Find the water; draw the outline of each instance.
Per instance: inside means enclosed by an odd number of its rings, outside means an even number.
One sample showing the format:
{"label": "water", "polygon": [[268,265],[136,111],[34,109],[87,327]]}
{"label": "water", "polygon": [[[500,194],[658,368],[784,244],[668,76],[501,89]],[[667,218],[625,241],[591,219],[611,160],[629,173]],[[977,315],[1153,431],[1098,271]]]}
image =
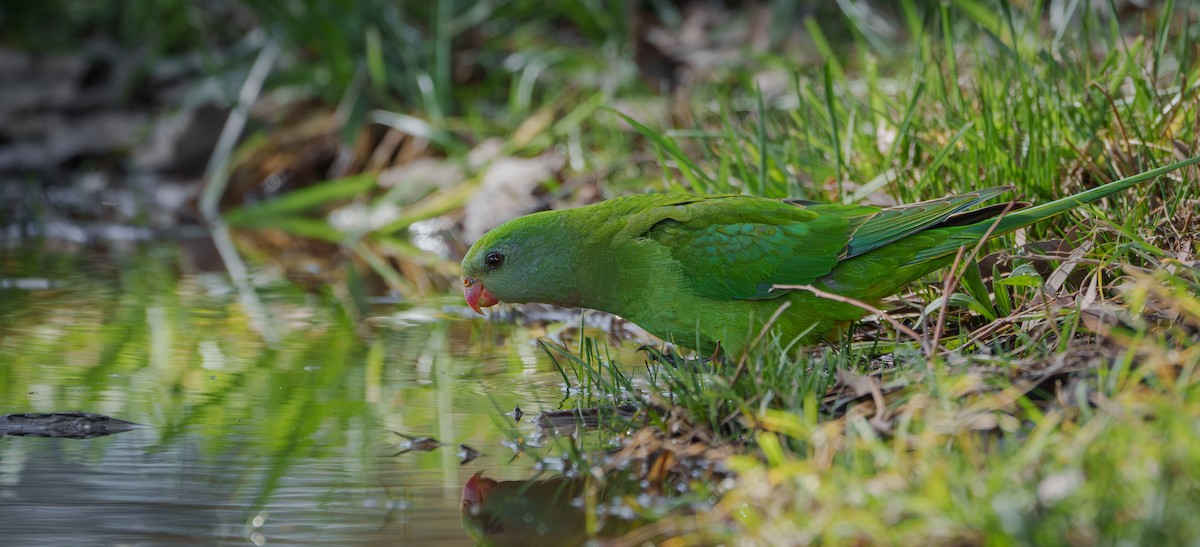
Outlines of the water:
{"label": "water", "polygon": [[[533,434],[533,426],[504,415],[518,405],[527,412],[570,407],[559,372],[525,332],[454,317],[443,306],[462,306],[457,300],[370,310],[384,318],[365,331],[346,317],[347,303],[334,296],[305,293],[282,281],[260,280],[261,292],[283,337],[277,348],[266,347],[251,329],[234,292],[221,274],[179,275],[173,253],[153,250],[103,267],[80,259],[22,255],[0,263],[0,324],[0,414],[85,410],[153,427],[90,440],[0,437],[0,543],[7,545],[194,545],[253,544],[324,545],[473,545],[461,515],[463,485],[478,471],[500,482],[534,477],[533,457],[517,457],[505,442]],[[438,438],[449,446],[397,455],[405,441],[391,432]],[[460,465],[459,443],[483,452],[479,458]]]}

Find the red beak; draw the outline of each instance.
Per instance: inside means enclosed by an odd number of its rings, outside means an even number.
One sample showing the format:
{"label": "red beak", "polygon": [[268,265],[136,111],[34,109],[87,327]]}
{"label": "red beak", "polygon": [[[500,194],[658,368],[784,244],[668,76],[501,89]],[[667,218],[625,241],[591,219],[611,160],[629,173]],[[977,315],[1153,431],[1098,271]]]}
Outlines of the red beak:
{"label": "red beak", "polygon": [[469,509],[482,506],[488,494],[488,492],[497,482],[492,479],[482,477],[483,470],[474,474],[467,482],[464,486],[462,496],[462,509]]}
{"label": "red beak", "polygon": [[469,307],[477,313],[482,314],[481,308],[492,306],[500,302],[499,300],[491,294],[483,284],[472,278],[468,277],[463,277],[463,290],[465,299]]}

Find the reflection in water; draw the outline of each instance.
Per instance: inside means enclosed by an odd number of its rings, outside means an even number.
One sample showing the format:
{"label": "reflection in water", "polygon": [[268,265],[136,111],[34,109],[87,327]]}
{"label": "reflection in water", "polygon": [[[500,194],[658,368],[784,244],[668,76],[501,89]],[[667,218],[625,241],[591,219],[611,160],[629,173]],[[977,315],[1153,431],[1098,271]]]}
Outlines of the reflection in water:
{"label": "reflection in water", "polygon": [[196,451],[181,448],[149,455],[144,449],[153,442],[152,434],[132,433],[104,446],[88,446],[77,441],[25,439],[6,445],[0,453],[4,460],[1,509],[4,540],[14,545],[72,545],[109,544],[137,540],[153,543],[190,540],[244,538],[238,506],[229,504],[236,488],[236,473],[198,462]]}
{"label": "reflection in water", "polygon": [[[594,515],[598,504],[606,506],[616,497],[614,488],[622,482],[609,483],[609,488],[588,493],[586,479],[559,477],[541,480],[499,481],[485,477],[479,472],[472,476],[463,487],[461,512],[464,526],[480,544],[500,546],[553,546],[582,544],[590,535],[586,509],[589,505],[587,498],[592,497],[591,507]],[[635,523],[632,514],[622,515],[611,513],[600,516],[594,525],[597,537],[613,537],[630,529]]]}
{"label": "reflection in water", "polygon": [[[503,415],[517,405],[535,412],[573,407],[551,362],[533,348],[525,333],[501,333],[503,326],[439,319],[438,314],[412,307],[404,313],[434,319],[377,326],[364,342],[334,298],[303,293],[280,282],[259,287],[284,339],[277,347],[265,347],[249,328],[233,292],[221,276],[179,276],[172,253],[154,249],[98,276],[89,265],[67,261],[48,264],[43,256],[1,261],[0,280],[36,272],[55,281],[52,290],[0,285],[0,414],[76,411],[106,414],[153,427],[91,440],[4,437],[0,447],[0,543],[16,545],[136,544],[140,545],[282,543],[329,545],[471,544],[460,515],[462,485],[484,466],[496,473],[499,483],[533,474],[533,458],[517,458],[502,445],[519,440],[535,426]],[[447,443],[439,450],[399,454],[394,430]],[[484,454],[461,466],[463,444]],[[503,346],[493,342],[502,334],[509,337]]]}
{"label": "reflection in water", "polygon": [[[186,544],[208,545],[217,543],[394,544],[406,542],[462,544],[466,542],[455,521],[447,518],[455,509],[438,503],[441,490],[415,473],[380,468],[367,473],[341,466],[337,459],[295,458],[262,507],[255,507],[258,487],[273,469],[256,465],[244,454],[228,453],[224,459],[207,457],[202,447],[184,442],[160,452],[147,451],[155,439],[138,431],[102,447],[87,447],[77,441],[21,439],[3,450],[3,483],[0,487],[0,519],[5,545]],[[384,481],[403,486],[403,496],[389,499],[380,484]]]}

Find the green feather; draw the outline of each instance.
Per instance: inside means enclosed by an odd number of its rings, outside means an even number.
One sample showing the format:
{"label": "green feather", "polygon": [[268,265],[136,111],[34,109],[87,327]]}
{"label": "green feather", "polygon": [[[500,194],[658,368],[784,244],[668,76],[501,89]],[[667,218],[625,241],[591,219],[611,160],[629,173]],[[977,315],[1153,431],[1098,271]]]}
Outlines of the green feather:
{"label": "green feather", "polygon": [[984,189],[976,192],[913,204],[899,206],[887,209],[881,212],[864,225],[854,235],[847,246],[846,258],[851,258],[884,246],[902,238],[943,222],[963,210],[1012,190],[1012,186],[1001,186]]}
{"label": "green feather", "polygon": [[809,283],[829,273],[837,264],[849,238],[862,224],[878,212],[878,208],[849,205],[828,205],[805,206],[745,196],[724,196],[672,207],[653,209],[630,221],[634,225],[650,225],[642,236],[664,247],[681,268],[684,276],[692,283],[696,293],[707,298],[751,300],[778,298],[782,293],[771,291],[772,285],[787,283]]}
{"label": "green feather", "polygon": [[912,258],[912,262],[917,263],[956,253],[959,246],[972,245],[989,232],[993,236],[1004,234],[1052,217],[1108,196],[1175,170],[1200,162],[1200,157],[1195,157],[1102,185],[1095,188],[1048,203],[1028,208],[1005,216],[992,226],[993,222],[981,222],[958,230],[943,242],[923,250]]}

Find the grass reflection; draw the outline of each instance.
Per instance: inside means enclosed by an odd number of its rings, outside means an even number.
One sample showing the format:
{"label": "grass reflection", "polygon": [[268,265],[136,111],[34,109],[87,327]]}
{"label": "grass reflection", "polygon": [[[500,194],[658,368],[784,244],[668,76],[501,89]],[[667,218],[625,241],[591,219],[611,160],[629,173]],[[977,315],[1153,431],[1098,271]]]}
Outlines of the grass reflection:
{"label": "grass reflection", "polygon": [[[117,439],[47,444],[44,440],[6,439],[0,447],[3,506],[20,508],[35,498],[61,512],[27,537],[44,539],[85,510],[66,490],[46,497],[42,484],[71,475],[94,486],[87,507],[102,506],[107,492],[143,492],[166,512],[187,512],[200,497],[215,507],[209,527],[178,529],[171,533],[204,536],[217,530],[247,539],[343,542],[363,534],[390,537],[467,539],[459,524],[459,494],[468,477],[483,468],[505,480],[528,474],[529,459],[510,467],[501,441],[513,435],[514,422],[500,415],[503,407],[557,408],[563,393],[550,362],[525,363],[520,356],[533,348],[485,344],[500,333],[462,321],[428,320],[378,327],[364,340],[332,296],[300,292],[281,281],[260,280],[258,288],[280,324],[281,344],[268,348],[249,327],[232,290],[220,277],[181,275],[172,250],[158,248],[124,257],[118,270],[91,276],[82,257],[45,271],[57,289],[38,291],[6,289],[0,295],[0,413],[74,411],[98,412],[155,427]],[[393,430],[436,437],[448,445],[433,452],[398,455]],[[485,455],[465,466],[459,466],[458,442],[480,448]],[[134,475],[110,472],[116,464],[129,466]],[[142,537],[133,525],[121,540]],[[496,350],[496,360],[482,360],[481,352]],[[2,277],[23,275],[14,267]],[[65,454],[45,461],[48,453]]]}

